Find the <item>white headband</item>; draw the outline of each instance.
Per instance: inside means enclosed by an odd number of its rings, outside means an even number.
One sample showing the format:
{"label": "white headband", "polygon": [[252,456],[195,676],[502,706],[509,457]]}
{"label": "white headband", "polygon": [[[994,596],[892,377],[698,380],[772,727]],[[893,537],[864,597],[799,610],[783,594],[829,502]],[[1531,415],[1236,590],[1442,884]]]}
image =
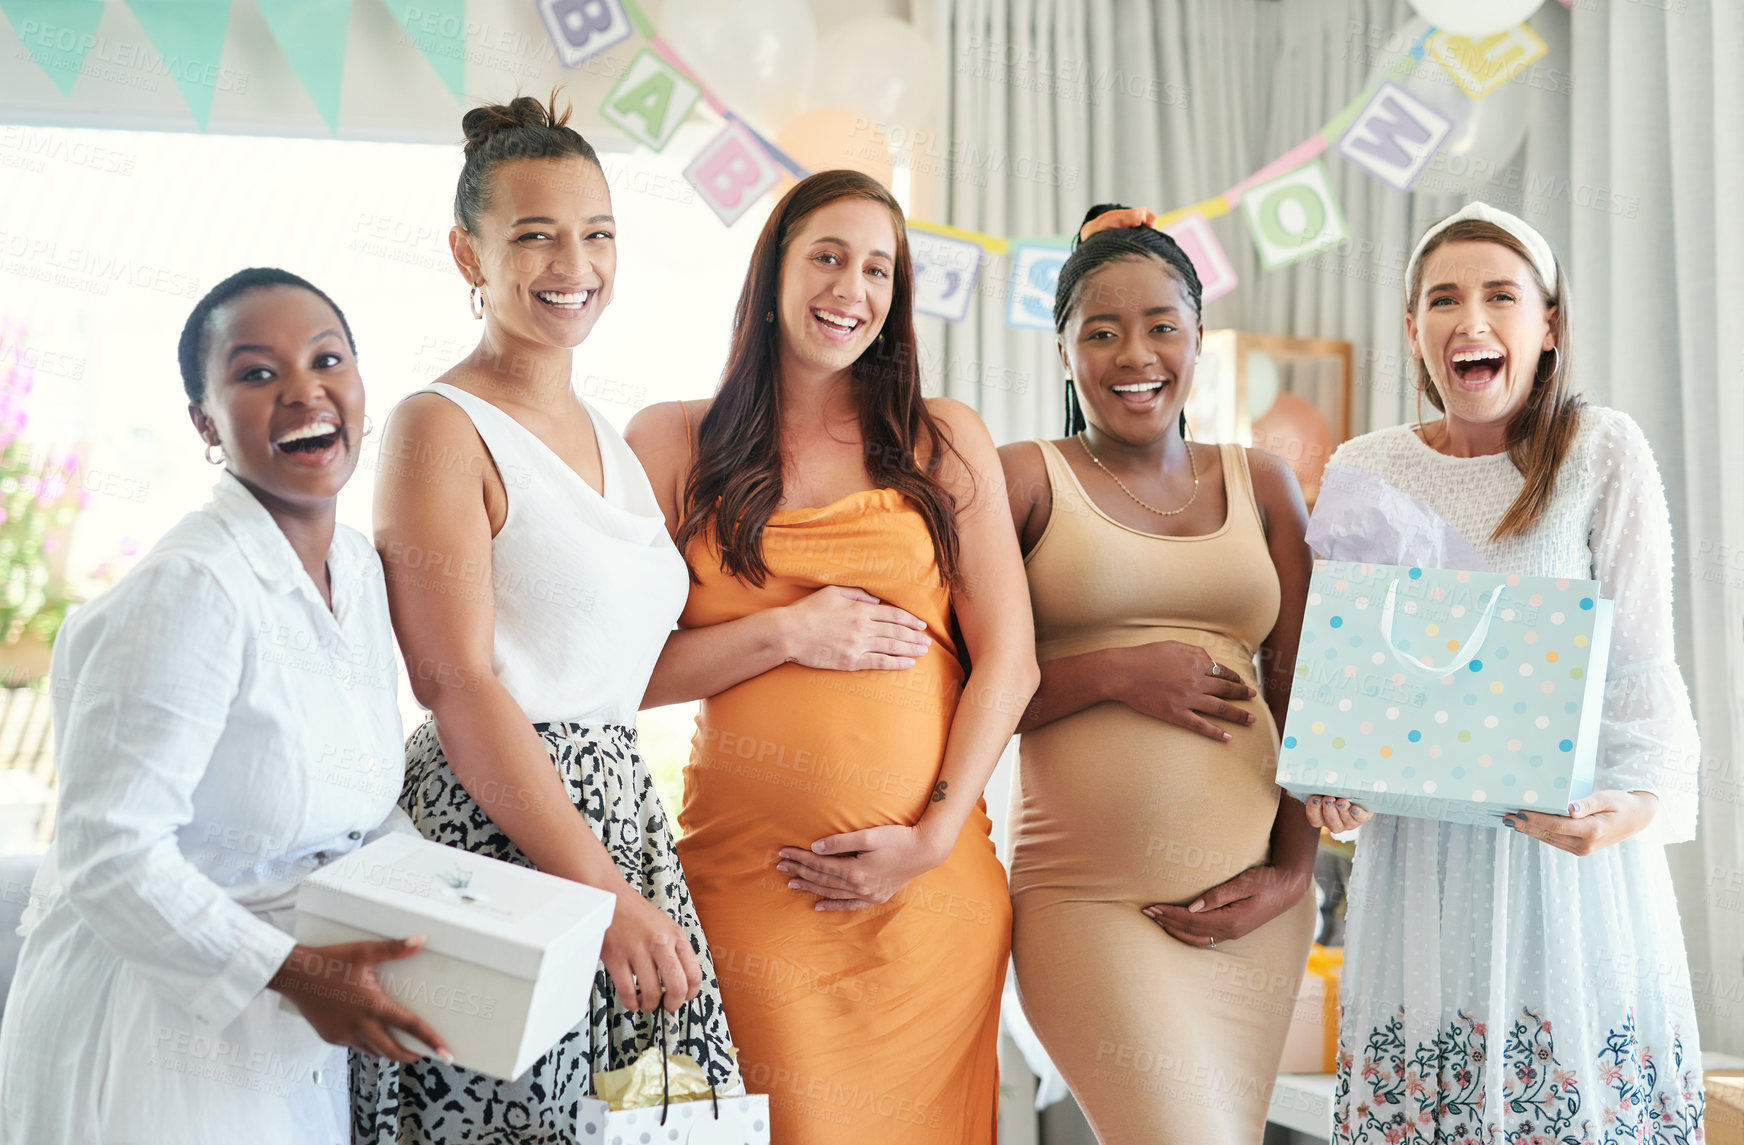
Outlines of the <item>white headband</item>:
{"label": "white headband", "polygon": [[1406,284],[1410,283],[1427,246],[1434,237],[1453,223],[1464,220],[1480,220],[1499,227],[1520,241],[1529,254],[1532,265],[1547,290],[1554,296],[1557,289],[1557,264],[1549,244],[1537,230],[1517,216],[1474,200],[1459,211],[1435,224],[1420,238],[1409,259],[1406,270]]}

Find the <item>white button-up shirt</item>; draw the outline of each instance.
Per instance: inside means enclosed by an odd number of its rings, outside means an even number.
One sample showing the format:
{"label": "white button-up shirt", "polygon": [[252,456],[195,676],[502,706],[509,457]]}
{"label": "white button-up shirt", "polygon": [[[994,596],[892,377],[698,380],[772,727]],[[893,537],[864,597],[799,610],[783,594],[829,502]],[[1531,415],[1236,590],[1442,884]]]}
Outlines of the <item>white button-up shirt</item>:
{"label": "white button-up shirt", "polygon": [[58,834],[0,1028],[0,1140],[19,1143],[325,1145],[348,1141],[345,1051],[326,1044],[266,986],[290,952],[296,885],[306,873],[353,850],[393,817],[404,771],[394,655],[381,565],[368,540],[339,526],[328,561],[334,607],[329,611],[282,531],[246,487],[226,471],[207,506],[178,523],[119,586],[69,617],[55,645],[51,675],[60,793]]}

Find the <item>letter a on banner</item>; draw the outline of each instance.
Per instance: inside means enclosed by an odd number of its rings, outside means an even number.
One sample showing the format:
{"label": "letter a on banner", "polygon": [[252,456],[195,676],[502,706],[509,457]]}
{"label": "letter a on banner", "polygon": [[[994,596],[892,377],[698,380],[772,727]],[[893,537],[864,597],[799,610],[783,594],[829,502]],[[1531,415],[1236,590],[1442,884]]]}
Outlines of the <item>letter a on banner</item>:
{"label": "letter a on banner", "polygon": [[1339,154],[1398,191],[1409,191],[1454,127],[1451,121],[1395,83],[1385,82],[1378,88],[1337,143]]}
{"label": "letter a on banner", "polygon": [[1317,160],[1276,178],[1245,189],[1241,200],[1256,247],[1267,270],[1275,270],[1344,241],[1347,231],[1329,185],[1324,164]]}
{"label": "letter a on banner", "polygon": [[574,68],[589,58],[630,37],[633,28],[620,0],[537,0],[537,6],[559,59],[566,68]]}
{"label": "letter a on banner", "polygon": [[1160,229],[1176,241],[1193,265],[1202,287],[1202,303],[1208,303],[1234,290],[1239,281],[1235,270],[1222,249],[1209,223],[1200,212],[1195,211]]}
{"label": "letter a on banner", "polygon": [[734,120],[700,152],[684,172],[685,177],[699,192],[704,200],[726,225],[731,226],[764,193],[779,181],[782,170],[742,124]]}
{"label": "letter a on banner", "polygon": [[652,150],[659,151],[667,144],[701,97],[701,89],[650,51],[643,50],[635,59],[600,108],[603,117]]}

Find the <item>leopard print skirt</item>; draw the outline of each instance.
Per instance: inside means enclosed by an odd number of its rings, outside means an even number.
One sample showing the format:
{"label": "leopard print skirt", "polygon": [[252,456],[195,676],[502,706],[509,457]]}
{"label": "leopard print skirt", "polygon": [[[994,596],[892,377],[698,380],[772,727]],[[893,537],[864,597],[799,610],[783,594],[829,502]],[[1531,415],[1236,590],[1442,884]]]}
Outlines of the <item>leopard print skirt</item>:
{"label": "leopard print skirt", "polygon": [[[570,1032],[516,1081],[503,1081],[427,1058],[406,1066],[357,1052],[351,1055],[353,1145],[566,1145],[574,1139],[578,1099],[592,1094],[592,1072],[626,1066],[656,1038],[652,1017],[623,1007],[604,968],[596,971],[589,1022]],[[702,967],[705,983],[688,1023],[672,1022],[676,1052],[685,1052],[704,1065],[723,1093],[742,1088],[729,1051],[730,1039],[713,965],[676,852],[668,821],[637,747],[633,727],[583,724],[535,724],[574,805],[582,812],[628,883],[681,924]],[[472,799],[449,768],[431,722],[425,722],[408,741],[405,779],[400,802],[425,838],[527,867],[533,865]]]}

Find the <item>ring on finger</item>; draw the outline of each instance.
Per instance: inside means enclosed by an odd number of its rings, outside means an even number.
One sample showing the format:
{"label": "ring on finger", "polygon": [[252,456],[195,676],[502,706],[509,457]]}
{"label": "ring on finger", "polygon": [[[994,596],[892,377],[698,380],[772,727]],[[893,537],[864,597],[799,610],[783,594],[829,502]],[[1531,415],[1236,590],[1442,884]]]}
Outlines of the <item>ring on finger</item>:
{"label": "ring on finger", "polygon": [[1220,664],[1214,663],[1209,674],[1214,677],[1221,677],[1222,672],[1222,668]]}

